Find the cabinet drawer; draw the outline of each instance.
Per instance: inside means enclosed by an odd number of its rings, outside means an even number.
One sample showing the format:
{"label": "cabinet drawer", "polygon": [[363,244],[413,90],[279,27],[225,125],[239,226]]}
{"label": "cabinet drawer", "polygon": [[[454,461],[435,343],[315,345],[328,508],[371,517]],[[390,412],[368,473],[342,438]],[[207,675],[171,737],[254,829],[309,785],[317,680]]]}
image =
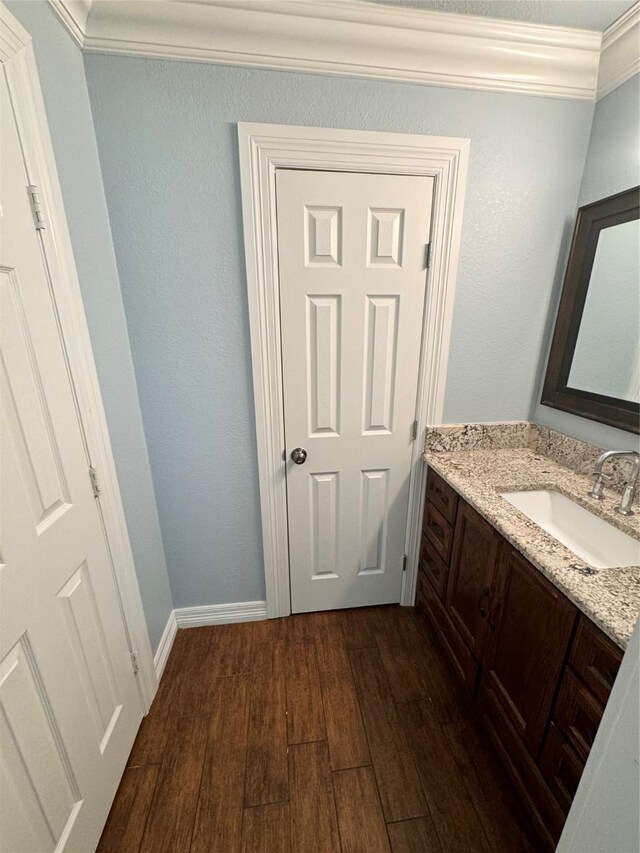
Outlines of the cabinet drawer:
{"label": "cabinet drawer", "polygon": [[437,508],[432,503],[427,502],[425,509],[423,525],[423,534],[428,540],[438,554],[447,565],[449,564],[453,539],[453,528]]}
{"label": "cabinet drawer", "polygon": [[452,624],[439,597],[427,579],[424,572],[419,571],[418,576],[418,588],[416,600],[416,605],[427,617],[434,628],[455,671],[462,682],[469,696],[474,695],[478,673],[478,665]]}
{"label": "cabinet drawer", "polygon": [[540,761],[540,768],[551,790],[564,813],[568,813],[580,780],[584,767],[584,763],[554,723],[551,722]]}
{"label": "cabinet drawer", "polygon": [[570,668],[567,668],[562,683],[554,715],[554,721],[568,739],[582,760],[586,761],[602,717],[603,711],[603,706],[583,684]]}
{"label": "cabinet drawer", "polygon": [[455,521],[458,500],[458,496],[454,489],[446,483],[447,482],[429,467],[427,477],[426,500],[434,504],[448,522],[453,525]]}
{"label": "cabinet drawer", "polygon": [[444,600],[448,577],[449,568],[435,550],[427,537],[423,535],[420,555],[419,568],[429,580],[441,599]]}
{"label": "cabinet drawer", "polygon": [[585,616],[581,616],[570,656],[570,663],[603,706],[607,701],[621,662],[623,653],[612,641]]}

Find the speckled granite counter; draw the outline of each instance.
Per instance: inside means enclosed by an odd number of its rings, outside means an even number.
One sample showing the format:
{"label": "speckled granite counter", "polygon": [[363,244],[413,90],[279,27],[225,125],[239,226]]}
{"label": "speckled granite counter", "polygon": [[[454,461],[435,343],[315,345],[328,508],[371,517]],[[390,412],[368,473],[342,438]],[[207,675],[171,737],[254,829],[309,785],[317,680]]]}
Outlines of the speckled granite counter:
{"label": "speckled granite counter", "polygon": [[592,484],[592,478],[568,468],[529,447],[491,447],[487,449],[437,450],[427,440],[427,449],[423,455],[424,460],[581,610],[621,647],[625,648],[640,611],[640,566],[601,570],[591,568],[572,552],[501,497],[500,492],[536,489],[552,489],[562,493],[630,535],[640,540],[640,514],[625,518],[614,512],[620,496],[608,489],[604,501],[599,503],[586,496]]}

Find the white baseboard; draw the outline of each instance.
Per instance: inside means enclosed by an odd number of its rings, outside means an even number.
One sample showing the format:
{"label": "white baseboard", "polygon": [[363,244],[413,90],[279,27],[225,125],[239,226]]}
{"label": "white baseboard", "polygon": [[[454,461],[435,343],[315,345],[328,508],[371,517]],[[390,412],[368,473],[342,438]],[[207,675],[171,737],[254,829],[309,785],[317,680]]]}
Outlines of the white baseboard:
{"label": "white baseboard", "polygon": [[183,628],[267,619],[266,601],[254,601],[196,607],[179,608],[172,611],[168,619],[157,649],[154,656],[154,665],[158,683],[161,678],[174,642],[177,630]]}
{"label": "white baseboard", "polygon": [[174,642],[178,626],[176,618],[176,610],[171,611],[154,657],[154,664],[158,682],[160,681],[170,652]]}
{"label": "white baseboard", "polygon": [[193,607],[179,608],[174,611],[177,627],[182,628],[260,620],[267,618],[266,601],[255,601],[251,602],[244,602]]}

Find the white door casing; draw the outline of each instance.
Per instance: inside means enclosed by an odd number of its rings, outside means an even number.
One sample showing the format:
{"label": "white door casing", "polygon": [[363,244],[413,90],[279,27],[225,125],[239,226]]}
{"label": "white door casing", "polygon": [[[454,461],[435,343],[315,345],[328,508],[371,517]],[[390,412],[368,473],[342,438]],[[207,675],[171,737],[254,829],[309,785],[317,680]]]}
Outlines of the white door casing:
{"label": "white door casing", "polygon": [[[276,175],[288,509],[292,612],[399,602],[401,593],[419,360],[434,179],[430,177],[376,175],[279,169]],[[290,459],[295,446],[303,446],[308,455],[302,465]]]}
{"label": "white door casing", "polygon": [[[0,790],[0,847],[4,850],[90,850],[95,847],[140,721],[156,687],[150,648],[127,537],[59,190],[29,36],[0,3],[0,77],[2,145],[0,243],[1,455],[0,584],[2,588],[0,623],[0,747],[3,757]],[[37,229],[26,188],[36,183],[45,227]],[[100,500],[95,498],[89,476],[90,463],[97,465],[102,479]],[[130,648],[138,650],[139,677],[134,676]]]}
{"label": "white door casing", "polygon": [[84,436],[92,462],[98,473],[100,482],[99,509],[120,594],[120,601],[131,649],[136,651],[139,666],[138,683],[142,707],[147,711],[157,689],[157,677],[137,579],[109,434],[73,253],[38,74],[30,35],[0,0],[0,63],[7,80],[20,137],[25,167],[30,184],[38,186],[40,200],[48,226],[39,232],[42,252],[48,264],[50,286],[55,293],[59,325],[65,343],[68,367],[72,378],[76,402],[82,421]]}
{"label": "white door casing", "polygon": [[244,235],[250,325],[267,611],[269,618],[290,613],[290,588],[288,542],[285,443],[281,347],[280,286],[277,252],[276,171],[282,168],[398,175],[420,175],[434,178],[431,236],[432,248],[418,372],[417,406],[418,440],[412,444],[407,541],[404,549],[408,555],[407,571],[403,573],[401,604],[412,604],[415,596],[420,522],[424,492],[424,467],[421,457],[425,427],[442,423],[446,374],[469,154],[469,139],[280,125],[239,123],[238,127]]}

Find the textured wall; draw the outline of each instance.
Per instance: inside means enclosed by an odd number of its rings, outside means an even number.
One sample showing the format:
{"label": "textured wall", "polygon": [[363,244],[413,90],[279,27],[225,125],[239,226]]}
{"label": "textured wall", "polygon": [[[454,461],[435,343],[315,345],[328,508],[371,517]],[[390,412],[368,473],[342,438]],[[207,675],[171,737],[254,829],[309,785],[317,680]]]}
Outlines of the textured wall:
{"label": "textured wall", "polygon": [[261,599],[264,595],[247,307],[240,206],[236,122],[247,121],[313,125],[471,137],[471,160],[445,412],[448,421],[522,419],[529,413],[548,301],[563,233],[575,210],[593,107],[588,103],[229,67],[86,54],[85,64],[172,589],[176,606]]}
{"label": "textured wall", "polygon": [[585,0],[375,0],[381,4],[405,6],[443,12],[474,15],[540,24],[576,27],[586,29],[603,30],[632,5],[632,0],[606,0],[602,2],[585,2]]}
{"label": "textured wall", "polygon": [[120,289],[81,54],[47,2],[8,2],[7,6],[32,36],[75,258],[107,419],[152,648],[156,648],[172,607],[166,565],[160,532]]}
{"label": "textured wall", "polygon": [[636,75],[596,103],[586,162],[579,197],[579,206],[584,205],[635,186],[640,182],[640,74]]}
{"label": "textured wall", "polygon": [[[582,206],[640,184],[640,75],[636,75],[596,103],[588,150],[579,197],[578,205]],[[541,354],[538,386],[532,402],[532,419],[538,422],[608,449],[638,449],[638,439],[636,435],[554,409],[539,404],[546,365],[568,255],[569,245],[568,239],[559,256],[556,278]],[[637,328],[640,336],[640,320]]]}

